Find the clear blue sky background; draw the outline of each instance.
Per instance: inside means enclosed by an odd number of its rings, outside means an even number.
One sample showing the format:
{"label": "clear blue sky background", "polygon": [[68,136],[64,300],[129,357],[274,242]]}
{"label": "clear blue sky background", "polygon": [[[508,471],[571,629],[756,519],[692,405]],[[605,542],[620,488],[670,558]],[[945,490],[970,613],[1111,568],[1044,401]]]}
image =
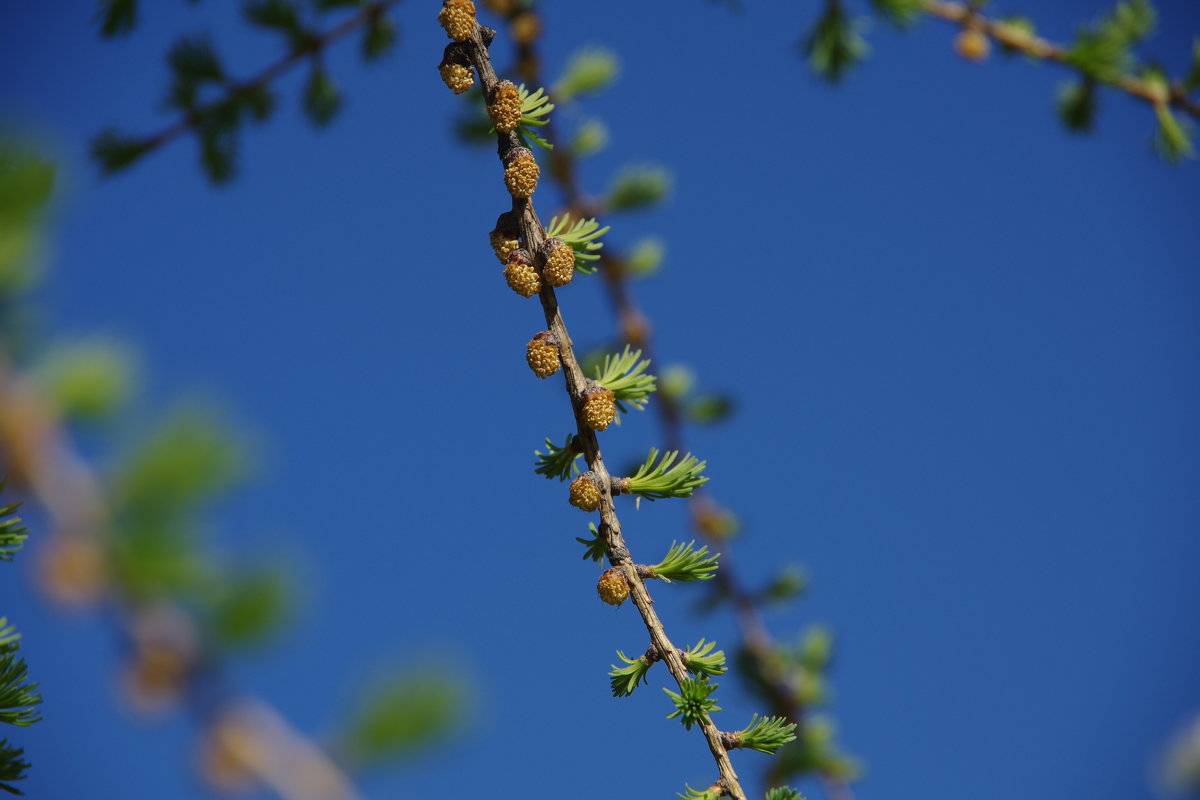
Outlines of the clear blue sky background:
{"label": "clear blue sky background", "polygon": [[[1199,708],[1200,345],[1197,164],[1171,169],[1148,153],[1153,117],[1144,104],[1105,92],[1097,132],[1083,139],[1064,133],[1051,108],[1063,71],[1001,58],[975,67],[952,55],[950,28],[931,22],[904,36],[876,25],[871,61],[836,91],[815,83],[792,48],[818,4],[748,2],[740,15],[707,3],[549,3],[545,59],[552,75],[579,45],[602,44],[620,53],[624,72],[614,90],[586,105],[612,128],[612,147],[582,170],[585,185],[599,191],[625,162],[662,163],[676,174],[672,201],[656,213],[612,221],[614,246],[660,234],[670,250],[663,274],[636,287],[665,360],[691,363],[705,385],[736,391],[740,410],[730,425],[692,433],[692,447],[710,462],[711,491],[745,518],[738,563],[756,581],[786,560],[806,563],[814,582],[808,599],[769,620],[785,639],[822,620],[838,632],[834,710],[845,745],[869,764],[860,799],[1148,798],[1153,760],[1172,732]],[[609,609],[594,598],[595,568],[578,557],[585,517],[565,504],[563,488],[531,475],[531,454],[545,436],[562,438],[571,426],[559,381],[536,382],[523,363],[523,344],[542,326],[540,309],[508,291],[485,239],[507,199],[493,153],[463,149],[448,132],[461,103],[437,79],[443,37],[432,1],[401,6],[402,41],[393,59],[365,69],[350,44],[329,58],[349,105],[331,129],[313,133],[294,108],[300,74],[282,81],[284,108],[270,125],[245,135],[242,179],[218,191],[200,176],[192,142],[176,143],[116,180],[99,180],[84,156],[88,139],[108,123],[146,132],[166,122],[154,109],[166,78],[161,56],[173,35],[208,26],[236,74],[249,74],[277,55],[276,41],[240,27],[229,4],[146,3],[145,22],[127,42],[97,42],[89,4],[57,0],[3,9],[0,104],[6,117],[52,141],[63,163],[51,279],[42,296],[50,328],[63,334],[116,333],[142,348],[152,409],[197,385],[223,399],[261,440],[259,479],[213,512],[216,541],[235,552],[288,551],[305,562],[307,605],[279,647],[233,664],[234,676],[313,732],[330,725],[355,683],[381,665],[447,658],[473,677],[471,716],[454,749],[363,783],[370,798],[460,797],[500,784],[500,794],[573,798],[664,797],[714,777],[702,740],[662,717],[671,709],[655,687],[623,702],[610,699],[606,674],[616,649],[640,651],[646,637],[633,608]],[[125,719],[111,695],[116,660],[104,621],[65,618],[30,600],[29,557],[20,579],[5,579],[4,608],[24,630],[29,660],[45,688],[45,722],[21,734],[36,765],[27,787],[32,798],[203,796],[188,763],[193,727],[183,714],[151,727]],[[690,615],[696,589],[659,587],[658,604],[676,640],[733,642],[728,620]],[[634,555],[649,561],[685,531],[679,505],[623,510]],[[598,285],[582,279],[560,295],[573,336],[584,346],[605,340],[613,325]],[[1194,2],[1160,3],[1165,24],[1149,51],[1178,74],[1200,24]],[[1095,0],[1003,7],[1032,14],[1057,39],[1102,10]],[[657,443],[648,414],[602,438],[618,464]],[[740,727],[755,708],[726,680],[724,727]],[[756,776],[767,757],[737,757],[741,773]]]}

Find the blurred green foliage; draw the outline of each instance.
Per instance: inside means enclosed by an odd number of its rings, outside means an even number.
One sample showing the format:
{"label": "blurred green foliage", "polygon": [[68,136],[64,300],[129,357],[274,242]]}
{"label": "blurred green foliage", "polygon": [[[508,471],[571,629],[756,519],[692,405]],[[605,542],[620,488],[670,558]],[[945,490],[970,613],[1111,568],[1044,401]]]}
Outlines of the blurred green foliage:
{"label": "blurred green foliage", "polygon": [[330,76],[323,68],[318,65],[313,67],[305,87],[303,99],[304,112],[314,126],[321,127],[331,122],[341,108],[342,100],[340,92]]}
{"label": "blurred green foliage", "polygon": [[1079,80],[1065,84],[1060,90],[1057,102],[1058,111],[1063,124],[1070,130],[1080,132],[1090,131],[1094,124],[1097,105],[1095,83],[1089,80]]}
{"label": "blurred green foliage", "polygon": [[620,67],[617,55],[608,49],[592,47],[576,51],[571,57],[563,73],[550,90],[556,102],[566,102],[576,97],[594,94],[608,88],[618,75]]}
{"label": "blurred green foliage", "polygon": [[[1023,48],[1015,38],[1000,43],[1002,52],[1011,55],[1022,50],[1031,57],[1065,62],[1078,76],[1059,91],[1057,106],[1060,118],[1069,131],[1088,131],[1094,126],[1096,106],[1097,85],[1116,85],[1151,103],[1157,124],[1153,145],[1163,159],[1172,163],[1194,155],[1192,126],[1177,118],[1171,107],[1176,105],[1195,115],[1196,103],[1186,95],[1200,87],[1200,39],[1194,44],[1191,67],[1183,76],[1173,80],[1157,68],[1145,66],[1134,50],[1154,32],[1158,16],[1150,0],[1127,0],[1117,3],[1110,12],[1092,24],[1081,27],[1074,40],[1048,57],[1049,47],[1043,43],[1037,48]],[[866,58],[870,49],[861,33],[866,29],[866,18],[854,15],[843,0],[828,0],[800,46],[815,74],[832,83],[838,83],[852,67]],[[925,15],[946,17],[945,12],[925,0],[869,0],[872,11],[899,27],[909,27]],[[987,44],[992,32],[976,18],[984,3],[971,4],[967,17],[953,19],[964,30],[979,30]],[[1009,16],[998,21],[1031,37],[1037,28],[1031,19],[1021,16]],[[986,49],[971,60],[986,59]],[[1159,87],[1154,95],[1146,87]]]}
{"label": "blurred green foliage", "polygon": [[753,693],[772,705],[776,713],[785,714],[790,706],[805,709],[795,740],[780,750],[780,758],[770,766],[769,782],[776,783],[807,773],[814,772],[838,780],[854,780],[862,770],[857,761],[842,752],[835,741],[835,731],[832,721],[811,711],[828,703],[830,698],[825,676],[833,657],[834,644],[832,632],[820,625],[809,628],[796,645],[775,644],[764,660],[743,649],[738,655],[739,674]]}
{"label": "blurred green foliage", "polygon": [[642,239],[634,243],[625,262],[629,274],[638,278],[647,278],[657,274],[665,258],[666,252],[665,244],[662,239],[650,237]]}
{"label": "blurred green foliage", "polygon": [[685,365],[673,364],[663,370],[659,380],[659,388],[680,410],[684,418],[689,422],[696,424],[713,424],[725,421],[734,410],[734,403],[731,395],[719,393],[694,394],[696,383],[695,371]]}
{"label": "blurred green foliage", "polygon": [[808,35],[799,46],[815,73],[833,83],[840,82],[849,69],[868,55],[869,47],[861,34],[862,23],[848,15],[840,3],[826,3],[825,9]]}
{"label": "blurred green foliage", "polygon": [[35,374],[46,394],[58,407],[63,416],[70,421],[93,423],[109,420],[121,410],[136,391],[136,362],[130,348],[109,340],[95,338],[76,342],[54,344],[35,368]]}
{"label": "blurred green foliage", "polygon": [[137,18],[137,0],[100,0],[96,18],[100,28],[101,35],[106,38],[128,34],[136,26]]}
{"label": "blurred green foliage", "polygon": [[603,121],[596,119],[588,119],[578,125],[569,146],[573,155],[577,158],[584,158],[600,153],[609,143],[609,130]]}
{"label": "blurred green foliage", "polygon": [[290,574],[280,565],[236,567],[225,570],[211,593],[210,606],[204,615],[209,623],[208,628],[219,646],[235,647],[259,644],[276,632],[286,620],[294,605],[294,590]]}
{"label": "blurred green foliage", "polygon": [[443,740],[454,731],[461,721],[464,702],[463,687],[466,683],[456,670],[438,666],[394,674],[371,685],[354,705],[332,747],[346,763],[357,769],[373,767],[388,759],[410,756]]}
{"label": "blurred green foliage", "polygon": [[656,205],[664,201],[669,193],[672,181],[670,173],[665,168],[654,166],[629,166],[620,171],[614,179],[606,195],[606,205],[610,211],[629,211],[641,209]]}
{"label": "blurred green foliage", "polygon": [[12,135],[0,136],[0,302],[32,285],[40,275],[39,260],[45,217],[55,182],[55,168],[32,144]]}
{"label": "blurred green foliage", "polygon": [[783,566],[759,594],[760,600],[766,603],[777,603],[786,602],[796,598],[808,588],[809,580],[807,573],[800,565],[791,564]]}
{"label": "blurred green foliage", "polygon": [[907,27],[921,19],[923,0],[871,0],[871,4],[877,13],[899,27]]}
{"label": "blurred green foliage", "polygon": [[199,549],[201,526],[199,516],[204,507],[247,475],[247,453],[243,442],[212,410],[196,405],[183,405],[163,418],[116,466],[112,480],[115,523],[112,545],[115,571],[119,586],[133,598],[146,602],[161,597],[171,597],[193,607],[220,607],[220,603],[210,598],[210,592],[220,584],[219,570]]}
{"label": "blurred green foliage", "polygon": [[[241,5],[243,18],[250,27],[281,36],[282,52],[274,66],[249,79],[235,80],[225,68],[207,33],[179,37],[166,53],[170,79],[163,107],[179,115],[174,124],[150,136],[129,135],[109,127],[93,139],[91,152],[103,175],[123,171],[148,153],[186,130],[194,133],[198,142],[201,164],[210,181],[221,185],[236,175],[240,131],[245,124],[268,121],[278,105],[269,83],[274,71],[304,60],[310,61],[310,71],[300,98],[301,111],[318,128],[329,124],[344,105],[341,92],[319,56],[330,41],[346,31],[335,28],[321,31],[324,13],[353,8],[356,27],[361,28],[360,52],[365,61],[374,61],[390,52],[400,36],[396,23],[386,14],[388,3],[351,0],[316,0],[304,4],[291,0],[247,0]],[[102,37],[111,37],[128,33],[137,23],[138,7],[134,0],[101,0],[97,17]]]}
{"label": "blurred green foliage", "polygon": [[121,514],[134,524],[161,528],[180,523],[202,503],[218,492],[229,488],[246,475],[247,454],[243,445],[212,410],[196,405],[184,405],[170,414],[133,449],[118,468],[114,484],[114,499]]}
{"label": "blurred green foliage", "polygon": [[770,772],[772,782],[786,780],[790,777],[813,772],[841,781],[851,781],[861,776],[861,766],[858,761],[844,754],[836,743],[836,727],[828,717],[814,714],[805,718],[804,723],[797,729],[797,739],[780,750],[778,759],[772,764]]}
{"label": "blurred green foliage", "polygon": [[1152,33],[1157,21],[1157,15],[1149,0],[1131,0],[1116,4],[1113,12],[1095,24],[1082,29],[1067,53],[1068,62],[1098,80],[1105,82],[1112,82],[1133,70],[1137,63],[1131,49]]}
{"label": "blurred green foliage", "polygon": [[[296,608],[296,579],[280,560],[223,557],[209,540],[219,502],[253,472],[248,438],[211,405],[183,401],[148,427],[136,417],[138,385],[133,349],[97,336],[17,348],[17,332],[8,324],[0,327],[0,356],[11,360],[11,368],[29,376],[69,427],[120,418],[123,424],[104,429],[92,444],[124,451],[101,472],[112,520],[73,534],[91,538],[108,562],[98,567],[110,581],[106,586],[130,614],[119,619],[132,624],[142,610],[146,619],[162,608],[181,613],[200,635],[195,660],[184,668],[212,667],[234,650],[262,644],[279,631]],[[461,718],[466,677],[445,669],[394,675],[378,685],[349,717],[340,744],[356,766],[373,766],[422,745],[440,742]],[[56,170],[34,144],[0,137],[0,317],[6,324],[27,312],[28,292],[40,275],[33,267]],[[16,653],[18,636],[0,620],[0,722],[27,724],[37,718],[32,708],[39,700]],[[195,42],[174,52],[173,68],[195,78],[173,88],[173,97],[186,104],[198,96],[193,90],[223,74],[212,53]],[[24,544],[25,532],[10,505],[0,508],[0,560],[8,560]],[[0,741],[0,791],[17,792],[11,784],[28,768],[20,749]],[[202,704],[220,697],[191,697]],[[136,626],[121,633],[137,638]],[[238,102],[259,102],[249,95]]]}

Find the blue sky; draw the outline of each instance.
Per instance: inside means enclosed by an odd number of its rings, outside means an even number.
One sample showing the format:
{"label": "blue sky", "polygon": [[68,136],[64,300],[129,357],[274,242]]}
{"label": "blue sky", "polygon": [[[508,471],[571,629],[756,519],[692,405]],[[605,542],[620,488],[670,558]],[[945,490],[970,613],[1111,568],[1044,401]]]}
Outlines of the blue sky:
{"label": "blue sky", "polygon": [[[1150,797],[1152,763],[1172,732],[1200,709],[1196,519],[1200,518],[1200,338],[1196,163],[1169,168],[1148,152],[1153,116],[1141,102],[1104,92],[1095,134],[1066,134],[1051,108],[1062,71],[1003,58],[972,66],[952,54],[950,29],[930,21],[908,35],[874,26],[871,60],[835,90],[814,81],[792,48],[817,5],[747,2],[741,14],[705,3],[615,3],[548,5],[544,57],[552,75],[580,45],[606,45],[622,57],[620,81],[580,111],[607,121],[612,145],[582,169],[583,185],[599,192],[625,163],[659,163],[675,173],[671,202],[655,213],[611,218],[613,246],[661,235],[669,251],[662,274],[635,287],[664,361],[689,363],[706,386],[734,391],[739,411],[730,424],[689,433],[692,448],[709,462],[712,494],[744,518],[738,568],[762,581],[782,562],[803,562],[814,583],[804,602],[769,615],[781,639],[826,622],[838,635],[833,711],[844,745],[869,765],[858,798]],[[493,153],[460,146],[449,132],[461,104],[436,78],[443,40],[433,2],[401,5],[402,41],[391,60],[365,69],[350,46],[329,57],[348,107],[329,129],[314,133],[294,110],[300,75],[285,78],[276,120],[243,136],[242,177],[229,188],[212,189],[199,174],[192,142],[177,142],[116,179],[99,180],[85,156],[88,138],[109,124],[146,132],[167,122],[154,109],[166,78],[161,56],[173,35],[208,26],[238,75],[276,58],[276,42],[242,28],[224,4],[155,3],[129,41],[99,43],[86,7],[57,0],[5,10],[0,110],[54,148],[64,171],[52,233],[52,277],[39,298],[51,330],[64,335],[115,334],[141,349],[150,411],[193,389],[220,399],[259,441],[257,480],[212,511],[215,543],[237,554],[285,550],[304,566],[306,605],[277,648],[232,664],[233,676],[315,733],[330,725],[358,682],[382,665],[450,661],[471,677],[471,716],[455,747],[363,782],[368,797],[451,797],[515,779],[513,794],[611,798],[616,784],[636,782],[639,796],[663,797],[714,777],[700,737],[662,718],[670,709],[656,688],[613,701],[605,675],[617,649],[639,651],[646,638],[633,608],[605,608],[594,597],[595,568],[578,557],[586,519],[531,470],[533,449],[571,428],[560,384],[533,380],[523,362],[524,343],[542,327],[540,309],[507,290],[485,236],[507,200]],[[150,727],[125,718],[112,697],[115,653],[103,618],[66,618],[31,599],[30,558],[3,594],[46,695],[45,722],[20,734],[34,762],[30,797],[202,797],[188,762],[194,730],[182,714]],[[634,556],[647,561],[686,532],[679,504],[620,508]],[[668,586],[654,593],[672,637],[733,645],[729,620],[690,614],[698,590]],[[614,327],[598,284],[580,279],[560,295],[573,338],[585,345],[605,342]],[[1194,3],[1161,3],[1163,29],[1147,51],[1178,74],[1200,24]],[[1102,10],[1090,0],[1021,7],[1059,40]],[[609,459],[622,464],[658,442],[648,413],[603,436]],[[756,708],[726,679],[723,726],[739,728]],[[754,777],[767,757],[744,753],[737,768]],[[534,198],[547,217],[553,197],[545,188]]]}

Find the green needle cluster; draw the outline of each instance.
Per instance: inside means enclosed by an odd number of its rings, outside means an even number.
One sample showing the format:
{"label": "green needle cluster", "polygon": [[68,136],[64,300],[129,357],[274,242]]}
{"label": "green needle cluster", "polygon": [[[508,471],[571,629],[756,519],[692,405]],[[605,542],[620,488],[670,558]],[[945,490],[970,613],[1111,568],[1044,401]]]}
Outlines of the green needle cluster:
{"label": "green needle cluster", "polygon": [[545,149],[553,149],[553,144],[534,133],[532,129],[545,126],[549,123],[548,114],[555,108],[541,87],[531,94],[523,83],[519,87],[521,107],[521,116],[520,121],[515,132],[525,146],[529,147],[531,143],[535,144]]}
{"label": "green needle cluster", "polygon": [[593,535],[590,539],[586,539],[577,537],[576,541],[584,544],[586,549],[583,557],[584,561],[589,559],[598,563],[605,557],[607,545],[604,538],[598,531],[594,523],[589,523],[589,529]]}
{"label": "green needle cluster", "polygon": [[694,540],[685,544],[673,543],[663,560],[649,568],[652,577],[668,582],[675,581],[687,582],[712,579],[718,567],[719,553],[709,556],[707,544],[696,550]]}
{"label": "green needle cluster", "polygon": [[544,439],[547,450],[545,454],[535,450],[535,473],[542,475],[551,480],[558,478],[561,482],[580,474],[576,463],[582,452],[574,446],[575,435],[569,434],[563,446],[556,446],[549,438]]}
{"label": "green needle cluster", "polygon": [[724,650],[709,655],[716,645],[715,641],[706,643],[702,638],[696,645],[683,652],[683,661],[688,671],[702,678],[723,675],[727,670]]}
{"label": "green needle cluster", "polygon": [[675,463],[678,456],[678,451],[666,452],[657,464],[658,450],[652,447],[647,458],[635,475],[622,481],[620,490],[624,493],[636,494],[649,500],[690,497],[696,489],[706,483],[710,479],[700,476],[706,466],[706,462],[700,461],[689,453],[679,463]]}
{"label": "green needle cluster", "polygon": [[805,800],[802,794],[790,787],[783,786],[770,789],[765,793],[765,800]]}
{"label": "green needle cluster", "polygon": [[732,734],[733,746],[773,755],[784,745],[795,740],[796,724],[788,721],[785,717],[778,716],[760,718],[756,713],[746,729]]}
{"label": "green needle cluster", "polygon": [[40,716],[35,707],[42,701],[37,691],[37,684],[27,684],[28,669],[24,661],[17,656],[21,636],[8,622],[7,618],[0,618],[0,722],[19,727],[25,727],[39,720]]}
{"label": "green needle cluster", "polygon": [[[20,517],[14,515],[20,503],[13,503],[0,508],[0,560],[11,561],[14,554],[22,548],[27,538],[27,533]],[[4,483],[0,481],[0,490],[4,489]]]}
{"label": "green needle cluster", "polygon": [[677,797],[683,800],[719,800],[724,794],[723,788],[719,786],[710,787],[702,791],[692,789],[689,785],[685,785],[685,793],[677,793]]}
{"label": "green needle cluster", "polygon": [[664,688],[664,692],[670,697],[675,706],[675,711],[667,715],[667,719],[678,718],[688,731],[694,725],[700,725],[707,719],[710,713],[722,710],[710,696],[718,687],[718,684],[709,683],[706,678],[700,679],[686,679],[680,685],[679,693]]}
{"label": "green needle cluster", "polygon": [[644,655],[635,659],[630,659],[622,651],[617,651],[617,655],[627,665],[623,667],[612,666],[612,670],[609,674],[613,697],[631,696],[638,685],[646,682],[646,676],[651,666],[650,662]]}
{"label": "green needle cluster", "polygon": [[[29,682],[28,667],[19,654],[21,636],[8,622],[7,617],[0,617],[0,723],[24,728],[42,719],[36,708],[42,701],[37,684]],[[30,765],[24,758],[24,749],[11,744],[6,738],[0,740],[0,791],[18,795],[23,793],[12,784],[25,778]],[[21,549],[26,538],[25,530],[15,512],[20,503],[13,503],[0,508],[0,559],[11,561],[14,553]],[[1,489],[7,481],[0,481]]]}

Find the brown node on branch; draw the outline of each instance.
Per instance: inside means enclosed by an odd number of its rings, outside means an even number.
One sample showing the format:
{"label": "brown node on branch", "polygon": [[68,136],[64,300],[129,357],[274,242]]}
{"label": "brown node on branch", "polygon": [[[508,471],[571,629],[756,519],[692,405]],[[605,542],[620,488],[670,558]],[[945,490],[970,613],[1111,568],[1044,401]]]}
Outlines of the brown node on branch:
{"label": "brown node on branch", "polygon": [[740,734],[737,732],[721,732],[721,740],[723,745],[727,750],[740,749],[742,746]]}

